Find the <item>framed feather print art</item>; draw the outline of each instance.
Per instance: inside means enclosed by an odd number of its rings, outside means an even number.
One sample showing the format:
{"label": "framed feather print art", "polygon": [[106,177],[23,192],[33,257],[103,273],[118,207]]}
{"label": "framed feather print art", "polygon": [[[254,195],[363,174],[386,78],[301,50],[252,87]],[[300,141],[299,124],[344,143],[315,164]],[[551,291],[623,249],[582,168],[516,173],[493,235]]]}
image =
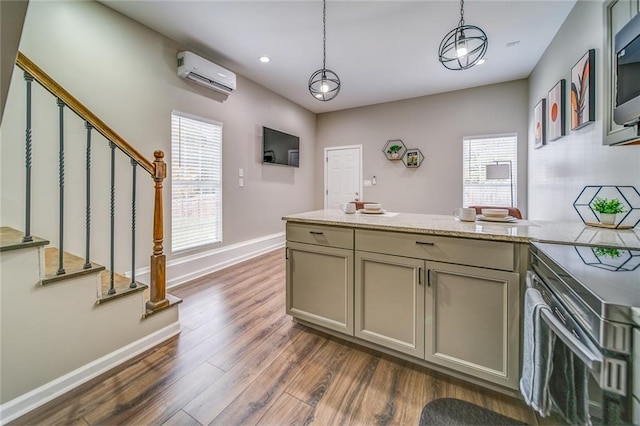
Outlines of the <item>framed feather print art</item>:
{"label": "framed feather print art", "polygon": [[595,49],[590,49],[574,66],[571,71],[571,129],[576,130],[595,121]]}

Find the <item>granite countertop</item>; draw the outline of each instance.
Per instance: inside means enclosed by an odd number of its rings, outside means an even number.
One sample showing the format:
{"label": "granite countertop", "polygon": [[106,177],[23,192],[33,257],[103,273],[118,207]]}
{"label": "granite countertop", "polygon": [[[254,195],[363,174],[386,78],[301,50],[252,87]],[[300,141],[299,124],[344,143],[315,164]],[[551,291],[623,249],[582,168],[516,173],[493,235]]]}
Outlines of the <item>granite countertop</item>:
{"label": "granite countertop", "polygon": [[534,241],[565,244],[574,244],[632,249],[640,249],[640,229],[617,230],[587,226],[580,222],[561,222],[518,220],[510,223],[487,222],[478,220],[474,222],[462,222],[449,215],[417,214],[388,212],[378,215],[357,213],[353,214],[346,214],[339,210],[320,210],[284,216],[283,220],[290,222],[315,224],[412,233],[527,243]]}

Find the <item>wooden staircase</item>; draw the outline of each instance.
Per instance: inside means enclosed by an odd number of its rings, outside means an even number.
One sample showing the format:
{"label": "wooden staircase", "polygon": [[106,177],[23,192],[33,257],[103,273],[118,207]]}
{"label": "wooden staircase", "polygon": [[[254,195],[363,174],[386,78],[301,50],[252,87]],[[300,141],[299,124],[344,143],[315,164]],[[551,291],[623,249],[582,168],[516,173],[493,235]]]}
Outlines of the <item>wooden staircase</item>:
{"label": "wooden staircase", "polygon": [[[42,287],[79,277],[90,275],[98,275],[99,283],[95,304],[103,304],[121,297],[142,292],[147,300],[149,295],[149,286],[143,283],[137,282],[134,288],[129,277],[116,273],[114,274],[115,294],[109,294],[110,282],[110,272],[102,265],[92,262],[90,267],[85,267],[85,259],[67,252],[64,256],[64,264],[65,274],[57,276],[59,250],[54,247],[46,247],[50,241],[35,236],[31,242],[22,242],[24,232],[4,226],[0,228],[0,253],[23,249],[44,247],[44,267],[40,269],[44,272],[39,282]],[[182,299],[167,294],[169,303],[166,307],[157,311],[146,309],[142,317],[144,318],[180,304]]]}
{"label": "wooden staircase", "polygon": [[[89,379],[122,363],[175,335],[180,331],[177,306],[182,300],[171,297],[167,308],[153,312],[147,310],[144,302],[148,296],[148,286],[138,283],[135,289],[129,288],[130,278],[118,275],[119,288],[115,295],[108,295],[109,283],[104,278],[107,269],[92,262],[91,268],[83,269],[84,259],[71,255],[65,258],[66,275],[55,276],[57,249],[46,247],[50,241],[34,236],[33,241],[22,243],[23,232],[4,226],[0,230],[0,318],[2,341],[1,381],[4,400],[0,410],[0,423],[5,423],[80,385]],[[54,258],[52,263],[48,258],[52,253]]]}
{"label": "wooden staircase", "polygon": [[[19,52],[16,63],[25,73],[27,106],[25,158],[3,158],[3,161],[26,161],[25,175],[17,178],[26,182],[24,231],[7,226],[0,227],[0,321],[2,340],[0,371],[0,425],[5,423],[179,333],[178,309],[181,299],[166,294],[166,263],[163,247],[163,184],[166,174],[163,151],[154,151],[154,160],[148,160],[25,56]],[[34,80],[54,96],[59,110],[60,142],[58,230],[38,230],[56,242],[59,247],[49,247],[49,240],[31,234],[31,169],[32,165],[31,84]],[[125,247],[119,242],[118,251],[131,249],[131,277],[116,272],[114,233],[115,226],[114,209],[114,158],[116,153],[132,164],[131,247]],[[152,252],[149,259],[150,281],[146,284],[136,281],[136,168],[150,175],[153,188]],[[90,183],[91,145],[91,132],[98,132],[109,144],[111,166],[111,218],[101,217],[98,225],[91,225]],[[86,152],[86,181],[65,182],[63,113],[66,108],[83,120],[87,131]],[[86,241],[78,240],[78,232],[72,233],[75,247],[86,245],[84,257],[64,249],[65,234],[63,209],[65,205],[64,186],[74,184],[86,186]],[[110,240],[109,249],[102,249],[102,259],[108,258],[107,267],[92,261],[90,233],[107,233],[101,240]],[[81,140],[73,149],[86,149]],[[51,216],[56,216],[56,207],[52,206]],[[66,223],[73,226],[83,226],[78,223]]]}

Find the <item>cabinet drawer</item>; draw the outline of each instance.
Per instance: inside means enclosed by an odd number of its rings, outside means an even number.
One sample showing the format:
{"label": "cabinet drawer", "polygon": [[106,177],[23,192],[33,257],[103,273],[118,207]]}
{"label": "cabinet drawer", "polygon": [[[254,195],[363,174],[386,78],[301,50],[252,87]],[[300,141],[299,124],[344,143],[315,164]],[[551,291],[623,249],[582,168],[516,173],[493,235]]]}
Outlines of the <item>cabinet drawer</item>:
{"label": "cabinet drawer", "polygon": [[291,241],[317,245],[351,249],[354,247],[354,229],[349,229],[319,225],[286,223],[286,237],[287,241]]}
{"label": "cabinet drawer", "polygon": [[516,257],[513,243],[436,236],[402,233],[361,230],[356,230],[355,235],[355,250],[374,252],[430,260],[509,271],[513,271],[515,267]]}

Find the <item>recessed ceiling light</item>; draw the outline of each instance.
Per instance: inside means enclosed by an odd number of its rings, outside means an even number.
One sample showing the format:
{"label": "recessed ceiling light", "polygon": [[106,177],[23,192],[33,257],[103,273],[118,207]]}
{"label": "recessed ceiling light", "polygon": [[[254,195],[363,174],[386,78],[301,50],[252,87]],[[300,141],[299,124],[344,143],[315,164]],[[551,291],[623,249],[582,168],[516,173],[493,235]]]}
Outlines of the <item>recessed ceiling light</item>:
{"label": "recessed ceiling light", "polygon": [[506,47],[514,47],[518,45],[519,45],[520,41],[519,40],[517,41],[513,41],[506,44]]}
{"label": "recessed ceiling light", "polygon": [[267,63],[271,61],[270,57],[266,56],[262,56],[259,58],[260,62],[265,63]]}

